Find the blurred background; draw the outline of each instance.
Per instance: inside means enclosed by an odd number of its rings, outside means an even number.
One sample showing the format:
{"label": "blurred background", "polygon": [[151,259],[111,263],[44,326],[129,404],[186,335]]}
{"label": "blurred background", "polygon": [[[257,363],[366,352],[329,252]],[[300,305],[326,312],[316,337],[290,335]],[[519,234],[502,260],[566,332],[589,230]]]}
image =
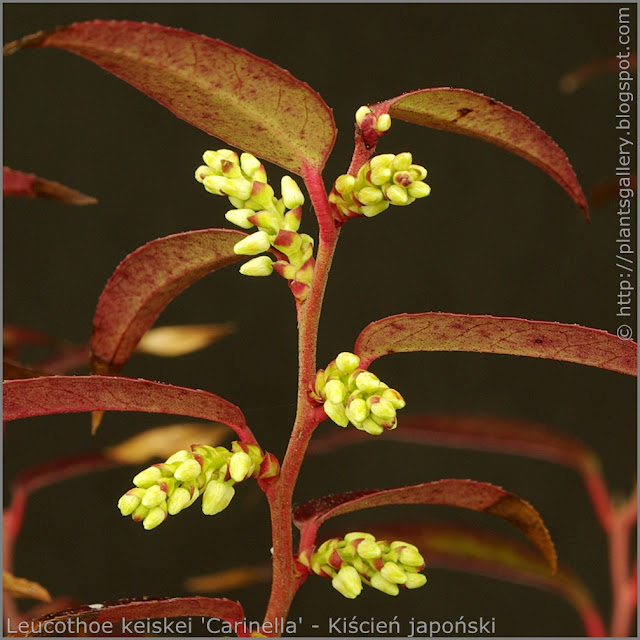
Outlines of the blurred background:
{"label": "blurred background", "polygon": [[[357,108],[416,88],[450,86],[478,91],[524,112],[564,148],[586,193],[614,175],[617,157],[617,80],[614,73],[600,74],[569,96],[559,90],[560,77],[586,63],[617,54],[617,4],[35,4],[4,4],[4,43],[39,30],[96,18],[157,22],[218,38],[275,62],[318,91],[333,110],[339,134],[324,174],[327,186],[348,167],[353,145],[353,118]],[[515,156],[476,140],[395,121],[376,152],[412,151],[415,161],[428,167],[432,196],[405,209],[393,208],[372,220],[358,219],[344,226],[326,296],[319,341],[318,366],[325,366],[339,351],[351,350],[360,331],[371,321],[401,312],[439,311],[510,316],[578,324],[615,332],[617,327],[616,200],[594,207],[589,225],[563,190],[541,171]],[[80,342],[89,340],[95,304],[109,276],[126,255],[150,240],[186,230],[225,226],[226,201],[206,193],[192,177],[204,151],[228,146],[178,119],[151,99],[85,60],[59,50],[25,50],[4,60],[4,165],[64,183],[100,199],[91,208],[24,199],[7,200],[4,218],[4,321]],[[205,518],[196,506],[151,532],[119,515],[115,506],[140,464],[71,479],[37,491],[30,500],[15,557],[15,574],[42,582],[55,596],[69,595],[83,604],[134,596],[187,595],[184,578],[269,561],[270,539],[266,504],[257,486],[240,486],[231,507],[215,518]],[[371,369],[406,397],[405,413],[459,413],[531,420],[582,439],[601,456],[607,484],[622,496],[631,492],[636,466],[635,380],[611,372],[554,361],[461,353],[398,354],[377,361]],[[171,360],[136,355],[122,374],[205,389],[239,404],[262,446],[282,457],[294,414],[296,370],[295,310],[292,297],[281,278],[246,279],[232,266],[201,280],[168,305],[157,325],[235,322],[236,333],[197,353]],[[606,543],[578,476],[568,469],[532,459],[388,442],[381,438],[306,460],[295,495],[296,502],[351,489],[398,486],[443,478],[469,478],[495,483],[531,502],[542,514],[564,563],[589,585],[601,610],[610,611]],[[556,636],[584,634],[577,613],[556,595],[483,577],[427,567],[428,587],[392,598],[367,588],[355,602],[344,600],[326,580],[311,577],[296,597],[290,616],[304,619],[301,635],[315,635],[307,625],[317,622],[326,636],[326,613],[351,618],[465,620],[494,617],[497,635]],[[23,469],[65,455],[103,449],[150,427],[177,422],[173,416],[110,413],[92,438],[87,414],[34,418],[8,424],[4,452],[5,505],[13,477]],[[338,534],[392,521],[421,523],[426,518],[451,519],[519,537],[495,517],[446,508],[402,507],[348,514],[325,526]],[[249,620],[261,618],[269,595],[266,583],[223,593],[242,602]],[[301,230],[315,235],[314,213],[306,206]],[[281,169],[267,164],[271,184],[279,184]],[[335,428],[324,423],[318,436]]]}

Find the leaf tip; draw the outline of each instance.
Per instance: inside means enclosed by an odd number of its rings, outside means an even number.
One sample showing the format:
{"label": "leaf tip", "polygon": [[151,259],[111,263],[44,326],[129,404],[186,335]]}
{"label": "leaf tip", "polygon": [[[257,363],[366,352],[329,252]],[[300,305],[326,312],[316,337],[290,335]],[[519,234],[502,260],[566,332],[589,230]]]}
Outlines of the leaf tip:
{"label": "leaf tip", "polygon": [[104,415],[104,411],[93,411],[91,417],[91,435],[95,435],[102,421]]}

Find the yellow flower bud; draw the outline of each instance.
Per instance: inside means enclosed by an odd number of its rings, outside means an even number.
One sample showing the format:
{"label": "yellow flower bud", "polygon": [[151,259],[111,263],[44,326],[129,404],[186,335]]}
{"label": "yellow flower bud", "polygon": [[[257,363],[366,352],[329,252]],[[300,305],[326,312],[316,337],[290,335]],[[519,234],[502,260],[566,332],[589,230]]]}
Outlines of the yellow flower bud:
{"label": "yellow flower bud", "polygon": [[246,152],[241,154],[240,159],[240,165],[242,170],[246,176],[251,178],[256,171],[261,167],[261,161],[251,154]]}
{"label": "yellow flower bud", "polygon": [[294,209],[304,203],[305,199],[302,192],[294,179],[287,175],[284,175],[281,180],[281,190],[283,201],[287,209]]}
{"label": "yellow flower bud", "polygon": [[361,208],[361,213],[367,217],[373,217],[384,211],[389,208],[389,202],[385,200],[374,204],[363,206]]}
{"label": "yellow flower bud", "polygon": [[360,125],[363,121],[366,116],[372,112],[368,106],[361,106],[356,112],[355,116],[355,120],[358,125]]}
{"label": "yellow flower bud", "polygon": [[246,479],[253,473],[254,465],[249,455],[245,451],[240,451],[232,454],[229,464],[229,472],[232,479],[236,482],[240,482]]}
{"label": "yellow flower bud", "polygon": [[145,488],[145,489],[154,485],[162,476],[162,472],[158,467],[152,466],[138,473],[133,479],[133,483],[136,487]]}
{"label": "yellow flower bud", "polygon": [[344,374],[348,375],[352,373],[359,366],[360,362],[360,358],[356,355],[352,353],[348,352],[341,352],[337,357],[335,361],[336,367]]}
{"label": "yellow flower bud", "polygon": [[335,404],[339,404],[343,402],[347,394],[347,390],[344,384],[338,380],[331,380],[326,383],[324,390],[324,394],[327,400]]}
{"label": "yellow flower bud", "polygon": [[391,126],[391,117],[387,114],[382,114],[377,118],[375,126],[376,131],[381,132],[385,132],[389,130]]}
{"label": "yellow flower bud", "polygon": [[343,564],[339,571],[332,579],[332,586],[344,596],[347,598],[352,599],[356,598],[361,592],[363,587],[360,576],[354,567],[349,565]]}
{"label": "yellow flower bud", "polygon": [[175,515],[188,506],[191,501],[192,496],[189,490],[183,487],[178,487],[168,499],[167,503],[168,513],[171,515]]}
{"label": "yellow flower bud", "polygon": [[207,486],[203,496],[202,506],[202,510],[205,515],[214,515],[224,510],[229,504],[235,493],[234,487],[227,482],[223,482],[212,480]]}
{"label": "yellow flower bud", "polygon": [[425,585],[427,581],[426,575],[419,573],[408,573],[406,582],[404,584],[406,588],[411,589],[415,589],[421,587]]}
{"label": "yellow flower bud", "polygon": [[431,189],[429,185],[421,181],[415,181],[409,186],[408,191],[409,195],[414,198],[420,198],[429,196],[431,192]]}
{"label": "yellow flower bud", "polygon": [[240,209],[234,209],[230,210],[225,214],[225,218],[230,222],[241,228],[246,229],[251,229],[254,225],[247,218],[255,213],[252,209],[242,208]]}
{"label": "yellow flower bud", "polygon": [[390,582],[397,584],[402,584],[406,583],[407,576],[400,566],[393,562],[386,562],[383,567],[380,571],[380,574]]}
{"label": "yellow flower bud", "polygon": [[371,582],[371,586],[389,595],[395,596],[398,595],[399,591],[397,584],[391,582],[384,577],[378,572],[373,575],[370,581]]}
{"label": "yellow flower bud", "polygon": [[239,270],[241,274],[249,276],[262,277],[270,275],[273,271],[273,262],[269,256],[259,256],[248,261],[241,266]]}
{"label": "yellow flower bud", "polygon": [[269,249],[271,245],[270,240],[266,232],[262,231],[258,231],[250,235],[237,243],[234,247],[234,252],[238,255],[255,255],[263,252]]}
{"label": "yellow flower bud", "polygon": [[146,530],[150,530],[158,526],[164,522],[167,517],[166,507],[156,506],[149,511],[148,515],[144,518],[143,522],[143,526]]}
{"label": "yellow flower bud", "polygon": [[156,484],[146,490],[145,494],[142,499],[142,504],[150,509],[157,507],[166,501],[167,495],[160,487]]}
{"label": "yellow flower bud", "polygon": [[345,407],[341,404],[335,404],[326,399],[324,406],[324,410],[327,415],[331,420],[337,424],[342,427],[346,427],[348,425],[349,421],[345,411]]}
{"label": "yellow flower bud", "polygon": [[202,468],[198,461],[192,458],[181,463],[174,473],[174,477],[179,481],[184,482],[193,482],[202,472]]}

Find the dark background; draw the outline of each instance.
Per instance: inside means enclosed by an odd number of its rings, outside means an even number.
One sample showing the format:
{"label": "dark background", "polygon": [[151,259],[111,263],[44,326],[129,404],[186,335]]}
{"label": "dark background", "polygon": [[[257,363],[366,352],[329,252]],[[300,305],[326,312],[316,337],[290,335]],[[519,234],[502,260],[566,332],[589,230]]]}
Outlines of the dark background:
{"label": "dark background", "polygon": [[[567,153],[586,192],[615,173],[617,154],[615,74],[602,74],[568,97],[558,90],[559,77],[588,61],[617,53],[617,4],[482,5],[462,4],[4,4],[4,41],[73,21],[106,18],[158,22],[219,38],[276,62],[316,89],[333,109],[340,135],[324,173],[327,185],[350,164],[353,114],[359,106],[429,85],[462,87],[481,92],[526,113],[556,140]],[[501,150],[475,140],[395,121],[377,152],[412,151],[416,161],[428,167],[432,196],[405,209],[393,208],[373,220],[355,220],[344,227],[327,293],[319,342],[320,367],[352,345],[364,325],[390,314],[430,310],[511,316],[579,324],[616,332],[617,323],[616,203],[612,201],[593,211],[590,225],[562,189],[538,169]],[[76,208],[48,201],[8,200],[4,218],[4,320],[77,341],[87,340],[98,295],[120,259],[156,237],[196,228],[224,226],[225,201],[205,193],[192,177],[204,149],[227,146],[180,120],[141,93],[84,60],[59,50],[26,50],[4,60],[4,163],[70,185],[100,199],[95,207]],[[86,603],[131,596],[184,594],[183,578],[269,559],[267,506],[256,487],[240,487],[230,508],[214,519],[204,518],[196,506],[150,533],[118,514],[115,505],[139,467],[128,467],[62,482],[38,492],[30,499],[14,572],[45,584],[55,596],[68,594]],[[635,467],[635,381],[619,374],[565,363],[503,356],[445,353],[395,355],[376,362],[373,371],[407,398],[407,412],[458,412],[533,420],[580,437],[601,455],[608,484],[623,495],[630,491]],[[295,307],[283,280],[241,278],[232,266],[199,282],[168,306],[158,324],[236,322],[236,334],[197,354],[171,360],[135,357],[123,374],[207,389],[239,404],[262,445],[282,456],[294,412],[296,364]],[[305,462],[295,497],[299,502],[330,492],[459,477],[493,482],[527,499],[541,512],[557,546],[560,560],[585,579],[605,613],[610,605],[605,540],[578,478],[572,471],[540,461],[488,454],[387,443],[380,439]],[[428,587],[392,598],[368,589],[353,603],[344,599],[325,580],[310,578],[294,601],[291,617],[325,625],[326,615],[449,620],[495,617],[498,635],[583,635],[579,619],[567,603],[553,595],[480,577],[427,568]],[[10,423],[5,442],[5,484],[23,468],[63,455],[99,449],[152,426],[176,421],[171,416],[108,414],[98,435],[91,438],[86,414],[46,417]],[[379,520],[442,517],[510,531],[493,517],[450,510],[409,507],[352,514],[332,523],[342,534]],[[260,619],[269,593],[263,584],[229,593],[243,603],[248,619]],[[315,234],[313,215],[307,205],[302,230]],[[281,170],[267,165],[272,185],[280,183]]]}

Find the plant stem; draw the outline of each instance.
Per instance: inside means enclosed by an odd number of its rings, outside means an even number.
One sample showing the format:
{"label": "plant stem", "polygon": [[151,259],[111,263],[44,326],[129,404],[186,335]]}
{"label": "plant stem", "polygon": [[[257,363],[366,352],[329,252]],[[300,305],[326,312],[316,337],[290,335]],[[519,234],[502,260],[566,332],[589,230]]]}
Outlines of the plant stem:
{"label": "plant stem", "polygon": [[319,221],[320,235],[314,274],[308,297],[304,302],[297,305],[298,317],[298,392],[296,418],[278,479],[269,488],[267,493],[271,514],[273,549],[273,577],[271,594],[264,621],[275,626],[276,620],[286,618],[297,588],[304,582],[304,577],[296,577],[293,555],[293,541],[291,517],[293,492],[310,438],[318,422],[318,413],[309,398],[308,391],[315,378],[317,336],[323,297],[336,245],[339,235],[339,230],[334,223],[319,172],[309,170],[305,175],[305,181]]}

